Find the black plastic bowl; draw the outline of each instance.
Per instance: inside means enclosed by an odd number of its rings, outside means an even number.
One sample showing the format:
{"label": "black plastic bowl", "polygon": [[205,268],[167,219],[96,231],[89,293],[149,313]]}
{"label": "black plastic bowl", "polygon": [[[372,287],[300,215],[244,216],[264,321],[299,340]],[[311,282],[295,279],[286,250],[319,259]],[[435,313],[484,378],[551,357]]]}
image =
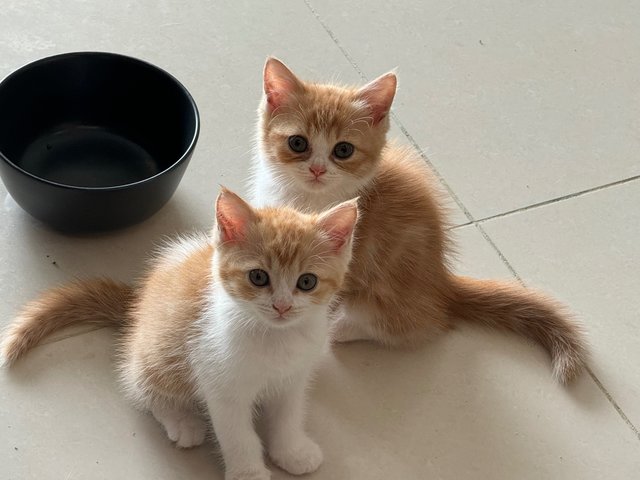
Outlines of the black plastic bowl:
{"label": "black plastic bowl", "polygon": [[110,53],[80,52],[59,55],[36,61],[17,70],[0,83],[0,174],[8,191],[18,204],[33,216],[59,230],[71,232],[86,232],[114,229],[134,224],[151,216],[169,200],[180,182],[196,144],[199,132],[199,117],[196,105],[188,91],[170,74],[148,63],[129,57]]}

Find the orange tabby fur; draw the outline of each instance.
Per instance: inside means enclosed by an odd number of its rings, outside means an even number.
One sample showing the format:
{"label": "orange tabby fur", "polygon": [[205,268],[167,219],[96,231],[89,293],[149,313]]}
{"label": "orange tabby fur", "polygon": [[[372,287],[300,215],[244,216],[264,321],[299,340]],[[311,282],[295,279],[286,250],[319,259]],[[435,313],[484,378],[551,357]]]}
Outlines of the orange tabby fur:
{"label": "orange tabby fur", "polygon": [[203,307],[205,290],[210,282],[210,266],[213,247],[203,239],[200,246],[179,262],[161,261],[153,267],[136,290],[126,284],[106,279],[91,279],[78,281],[46,291],[38,298],[24,307],[9,328],[2,345],[2,356],[5,363],[12,364],[49,334],[72,325],[90,323],[101,326],[111,326],[120,329],[122,334],[119,344],[119,369],[126,379],[125,385],[133,383],[147,391],[147,395],[131,392],[130,398],[140,407],[144,408],[148,400],[168,404],[193,402],[195,390],[186,361],[186,345]]}
{"label": "orange tabby fur", "polygon": [[126,395],[141,409],[150,410],[178,447],[188,448],[202,444],[208,428],[203,416],[206,407],[224,459],[226,480],[267,480],[272,477],[263,459],[263,445],[252,424],[257,405],[264,411],[266,450],[273,463],[293,474],[313,473],[323,461],[322,449],[304,432],[305,391],[312,373],[328,344],[329,309],[343,282],[352,253],[353,233],[358,216],[356,200],[348,201],[318,214],[305,215],[289,208],[254,208],[224,188],[216,203],[216,225],[211,239],[203,235],[184,238],[167,245],[154,261],[152,267],[136,291],[119,282],[98,279],[75,283],[45,292],[39,299],[27,305],[10,327],[1,349],[4,362],[12,363],[54,330],[83,322],[120,327],[117,365]]}
{"label": "orange tabby fur", "polygon": [[[338,340],[372,339],[388,345],[418,344],[435,333],[448,329],[460,319],[520,334],[543,345],[551,354],[554,364],[554,375],[562,382],[568,382],[580,372],[587,354],[582,328],[556,301],[516,283],[474,280],[454,275],[449,268],[447,257],[451,249],[446,227],[446,217],[439,200],[439,194],[425,164],[414,149],[389,145],[385,140],[389,125],[388,110],[395,94],[396,82],[394,73],[389,73],[360,88],[345,88],[302,81],[276,59],[269,58],[264,69],[265,93],[259,111],[258,154],[254,178],[254,200],[261,204],[290,204],[302,209],[314,211],[358,194],[361,218],[356,231],[356,242],[350,270],[341,294],[345,311],[337,324],[335,333]],[[332,152],[333,145],[346,141],[356,146],[353,155],[346,160],[336,159]],[[310,142],[307,151],[297,154],[287,144],[288,136],[301,135]],[[320,184],[307,171],[311,164],[323,164],[327,170]]]}
{"label": "orange tabby fur", "polygon": [[[153,266],[136,289],[122,283],[107,279],[93,279],[78,281],[49,290],[23,308],[7,331],[0,352],[4,363],[11,365],[49,334],[69,326],[88,323],[121,329],[118,366],[127,395],[139,408],[148,408],[153,405],[191,405],[195,408],[196,389],[188,361],[189,340],[197,334],[197,321],[205,307],[207,290],[211,284],[211,262],[215,246],[205,236],[190,238],[191,248],[176,255],[172,243],[154,260]],[[340,263],[325,260],[331,242],[328,236],[320,241],[317,232],[318,215],[302,215],[290,208],[267,208],[255,211],[257,225],[249,230],[245,248],[239,251],[225,244],[218,246],[222,251],[219,276],[229,292],[249,301],[257,291],[246,282],[246,272],[264,258],[269,259],[264,267],[294,269],[304,266],[315,272],[320,280],[318,287],[307,294],[315,305],[327,302],[342,284],[346,273]]]}
{"label": "orange tabby fur", "polygon": [[47,335],[66,327],[83,323],[91,323],[101,326],[122,326],[127,320],[127,311],[134,299],[133,289],[126,284],[106,279],[93,279],[85,281],[78,281],[45,292],[36,300],[26,305],[11,325],[3,340],[2,359],[6,364],[11,364],[42,341]]}

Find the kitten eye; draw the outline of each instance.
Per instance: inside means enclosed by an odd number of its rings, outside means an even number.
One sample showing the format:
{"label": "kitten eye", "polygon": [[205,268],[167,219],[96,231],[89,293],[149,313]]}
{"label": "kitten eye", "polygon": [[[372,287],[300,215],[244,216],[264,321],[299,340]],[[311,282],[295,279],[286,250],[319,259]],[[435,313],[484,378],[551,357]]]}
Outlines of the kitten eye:
{"label": "kitten eye", "polygon": [[300,276],[297,282],[297,288],[303,291],[309,291],[315,288],[317,284],[318,280],[316,275],[309,273],[307,273]]}
{"label": "kitten eye", "polygon": [[288,144],[291,150],[298,153],[301,153],[306,151],[308,147],[308,141],[304,137],[297,135],[288,137]]}
{"label": "kitten eye", "polygon": [[258,269],[254,269],[249,272],[249,278],[251,282],[256,286],[261,287],[265,286],[269,284],[269,278],[268,274],[264,270]]}
{"label": "kitten eye", "polygon": [[354,153],[355,147],[351,143],[345,142],[340,142],[335,145],[333,152],[334,156],[339,159],[346,159],[350,157]]}

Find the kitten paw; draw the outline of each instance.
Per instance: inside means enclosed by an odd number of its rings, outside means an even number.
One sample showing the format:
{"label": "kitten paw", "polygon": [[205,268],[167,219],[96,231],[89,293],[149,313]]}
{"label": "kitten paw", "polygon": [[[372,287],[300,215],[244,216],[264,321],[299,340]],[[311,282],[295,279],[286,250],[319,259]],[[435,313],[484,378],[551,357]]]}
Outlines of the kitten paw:
{"label": "kitten paw", "polygon": [[207,426],[204,420],[193,413],[180,411],[165,410],[163,411],[153,411],[154,415],[157,419],[164,427],[168,437],[171,441],[175,442],[177,447],[182,448],[191,448],[201,445],[205,439],[207,430]]}
{"label": "kitten paw", "polygon": [[180,448],[191,448],[201,445],[205,440],[207,428],[206,423],[200,418],[193,416],[183,418],[179,421],[175,430],[171,433],[167,430],[168,437],[172,440],[176,442],[176,446]]}
{"label": "kitten paw", "polygon": [[263,466],[259,467],[246,469],[230,470],[225,473],[225,480],[271,480],[271,473],[266,467]]}
{"label": "kitten paw", "polygon": [[364,332],[356,327],[346,319],[339,319],[330,326],[329,336],[331,344],[335,345],[336,344],[347,343],[366,339]]}
{"label": "kitten paw", "polygon": [[368,325],[371,320],[360,312],[354,319],[353,313],[343,308],[335,313],[330,323],[329,336],[332,345],[357,341],[366,341],[375,340],[372,329]]}
{"label": "kitten paw", "polygon": [[330,343],[333,345],[350,342],[351,334],[350,328],[349,328],[343,323],[336,323],[331,326],[329,333]]}
{"label": "kitten paw", "polygon": [[334,313],[334,315],[331,319],[329,330],[329,337],[331,344],[337,344],[346,342],[351,333],[351,327],[348,319],[343,309],[341,309]]}
{"label": "kitten paw", "polygon": [[269,455],[274,463],[284,470],[295,475],[299,475],[316,471],[323,461],[323,454],[320,448],[314,441],[307,437],[303,437],[302,439],[292,443],[289,445],[285,445],[269,449]]}

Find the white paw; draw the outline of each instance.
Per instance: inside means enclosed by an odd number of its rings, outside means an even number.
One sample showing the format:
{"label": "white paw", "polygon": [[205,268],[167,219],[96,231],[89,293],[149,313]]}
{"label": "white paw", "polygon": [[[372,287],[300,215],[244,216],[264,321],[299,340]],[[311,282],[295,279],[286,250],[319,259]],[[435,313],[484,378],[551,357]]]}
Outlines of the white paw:
{"label": "white paw", "polygon": [[169,439],[175,442],[177,447],[182,448],[189,448],[201,445],[205,439],[207,428],[206,424],[204,420],[192,414],[186,414],[182,416],[166,419],[163,423]]}
{"label": "white paw", "polygon": [[337,322],[330,326],[329,336],[331,344],[335,344],[346,343],[350,341],[351,334],[351,330],[349,326],[344,322],[337,323]]}
{"label": "white paw", "polygon": [[346,343],[365,339],[366,337],[360,328],[353,324],[349,319],[344,316],[340,316],[330,325],[329,336],[331,343],[334,344]]}
{"label": "white paw", "polygon": [[313,472],[318,469],[323,460],[323,454],[320,448],[314,441],[307,437],[302,437],[301,439],[288,445],[273,447],[269,449],[269,455],[273,462],[285,471],[295,475],[299,475]]}
{"label": "white paw", "polygon": [[339,310],[336,311],[331,319],[329,330],[329,337],[332,344],[341,343],[345,342],[350,335],[352,329],[349,321],[343,308]]}
{"label": "white paw", "polygon": [[357,341],[370,341],[376,339],[376,335],[370,325],[371,319],[362,315],[353,318],[353,314],[349,314],[349,310],[343,309],[334,313],[330,326],[329,337],[332,344],[347,343]]}
{"label": "white paw", "polygon": [[271,472],[264,466],[258,466],[260,467],[244,468],[228,470],[225,474],[225,480],[271,480]]}

